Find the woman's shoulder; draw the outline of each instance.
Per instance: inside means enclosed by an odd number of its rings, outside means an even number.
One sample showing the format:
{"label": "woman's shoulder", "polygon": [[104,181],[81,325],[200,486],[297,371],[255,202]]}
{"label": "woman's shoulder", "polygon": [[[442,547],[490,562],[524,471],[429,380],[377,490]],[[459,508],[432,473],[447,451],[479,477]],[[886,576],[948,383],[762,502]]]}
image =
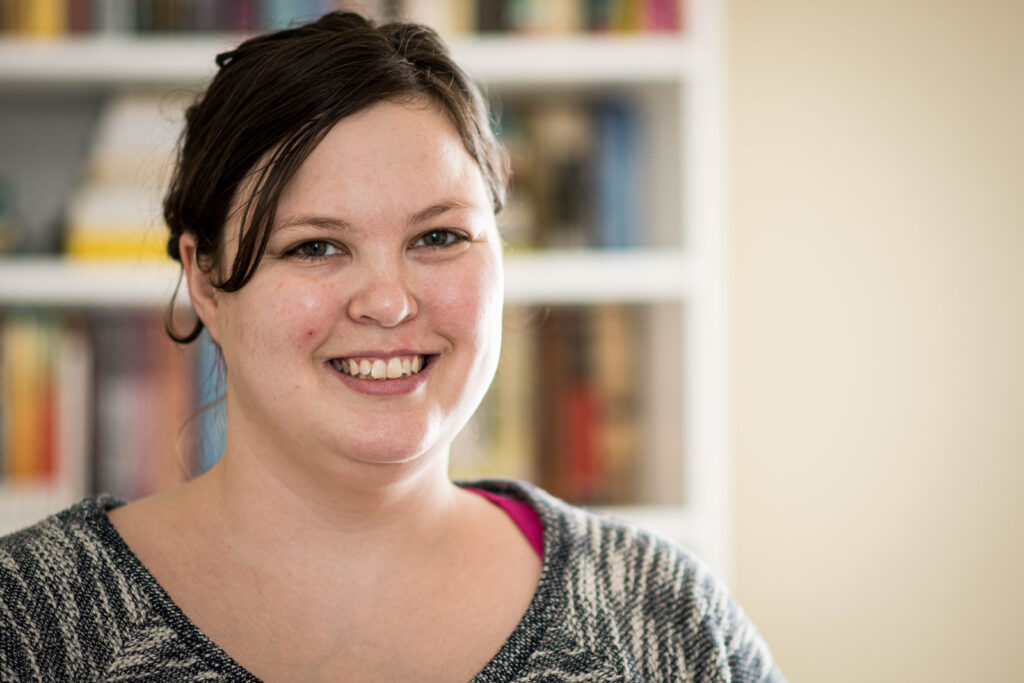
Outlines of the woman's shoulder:
{"label": "woman's shoulder", "polygon": [[[702,609],[718,599],[717,594],[725,590],[708,566],[692,552],[673,541],[608,513],[591,510],[571,504],[530,483],[511,480],[489,480],[475,483],[471,486],[528,502],[535,509],[543,525],[545,562],[556,565],[570,574],[594,573],[602,578],[596,585],[612,593],[641,588],[658,593],[688,593],[690,598],[701,598],[701,605],[691,605]],[[589,584],[589,578],[579,577],[581,581]]]}
{"label": "woman's shoulder", "polygon": [[[75,561],[80,556],[105,543],[101,522],[107,510],[122,503],[109,495],[86,498],[77,503],[30,526],[0,538],[0,582],[0,586],[10,589],[6,584],[14,576],[19,576],[30,583],[35,579],[42,579],[37,573],[45,570],[46,576],[58,576],[65,571],[78,575],[83,567]],[[9,591],[5,590],[0,597],[9,596]]]}
{"label": "woman's shoulder", "polygon": [[470,486],[523,501],[531,505],[540,517],[545,529],[545,539],[570,547],[575,555],[594,555],[605,560],[649,553],[664,557],[659,559],[681,567],[698,566],[702,564],[696,556],[675,542],[620,518],[609,512],[590,509],[569,503],[528,482],[516,480],[495,480],[474,481]]}
{"label": "woman's shoulder", "polygon": [[106,518],[106,511],[122,503],[109,495],[87,498],[31,526],[0,538],[0,603],[5,609],[0,614],[0,620],[11,619],[25,629],[35,619],[49,616],[47,612],[74,614],[76,604],[83,595],[93,594],[95,586],[117,584],[120,572],[116,535]]}
{"label": "woman's shoulder", "polygon": [[84,660],[102,659],[97,652],[85,653],[78,636],[84,633],[111,636],[90,639],[89,648],[102,648],[106,642],[112,650],[127,625],[135,621],[147,599],[125,576],[121,551],[116,542],[116,534],[106,517],[107,510],[121,503],[108,495],[86,499],[29,527],[0,538],[0,634],[0,663],[4,674],[33,671],[57,675],[71,675]]}
{"label": "woman's shoulder", "polygon": [[697,679],[716,680],[714,672],[729,671],[737,681],[781,681],[767,648],[724,584],[704,561],[675,542],[613,516],[572,505],[530,484],[521,482],[486,482],[491,490],[522,499],[534,506],[544,525],[544,579],[557,583],[558,615],[552,628],[570,639],[576,631],[593,629],[608,637],[608,653],[620,652],[611,643],[630,643],[633,650],[622,662],[623,671],[635,665],[655,676],[667,666],[680,675],[693,675]]}

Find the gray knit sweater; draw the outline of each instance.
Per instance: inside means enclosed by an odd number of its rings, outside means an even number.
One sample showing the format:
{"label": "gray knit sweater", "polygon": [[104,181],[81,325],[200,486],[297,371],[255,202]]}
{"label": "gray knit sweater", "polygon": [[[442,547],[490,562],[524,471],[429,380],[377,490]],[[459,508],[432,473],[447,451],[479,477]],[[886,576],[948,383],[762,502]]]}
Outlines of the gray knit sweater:
{"label": "gray knit sweater", "polygon": [[[544,559],[538,587],[526,614],[492,661],[473,679],[473,683],[517,681],[782,681],[761,638],[706,567],[678,547],[634,529],[574,508],[527,484],[511,482],[477,482],[472,485],[531,502],[544,524]],[[0,539],[0,681],[253,681],[258,680],[200,631],[169,597],[122,540],[105,513],[119,502],[105,495],[86,500],[30,528]]]}

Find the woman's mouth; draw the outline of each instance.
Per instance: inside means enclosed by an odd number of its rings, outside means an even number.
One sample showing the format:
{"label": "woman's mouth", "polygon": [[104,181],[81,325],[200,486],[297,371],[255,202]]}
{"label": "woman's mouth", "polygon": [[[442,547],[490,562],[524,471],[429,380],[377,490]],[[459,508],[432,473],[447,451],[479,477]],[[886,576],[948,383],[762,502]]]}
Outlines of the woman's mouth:
{"label": "woman's mouth", "polygon": [[341,373],[358,379],[379,380],[395,379],[412,376],[419,373],[429,362],[431,356],[417,355],[405,355],[386,358],[339,358],[329,361],[333,368]]}

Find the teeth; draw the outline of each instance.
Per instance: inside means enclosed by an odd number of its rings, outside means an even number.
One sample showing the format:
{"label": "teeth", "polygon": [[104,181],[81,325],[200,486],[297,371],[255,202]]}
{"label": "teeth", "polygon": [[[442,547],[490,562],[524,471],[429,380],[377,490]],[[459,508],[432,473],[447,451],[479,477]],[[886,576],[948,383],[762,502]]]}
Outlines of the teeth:
{"label": "teeth", "polygon": [[420,355],[413,356],[400,356],[387,359],[352,358],[348,359],[335,359],[331,363],[336,370],[344,374],[362,379],[384,380],[389,379],[395,379],[414,375],[421,371],[424,365],[424,357]]}

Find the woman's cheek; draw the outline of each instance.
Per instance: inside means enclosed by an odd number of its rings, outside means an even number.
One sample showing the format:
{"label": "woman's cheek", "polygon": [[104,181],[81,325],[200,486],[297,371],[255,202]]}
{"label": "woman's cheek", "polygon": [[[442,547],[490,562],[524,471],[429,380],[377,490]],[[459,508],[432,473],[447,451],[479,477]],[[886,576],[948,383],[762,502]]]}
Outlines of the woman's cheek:
{"label": "woman's cheek", "polygon": [[500,262],[488,256],[475,260],[469,267],[451,269],[446,275],[446,280],[443,287],[437,287],[434,291],[443,292],[441,299],[448,307],[455,309],[462,315],[471,314],[475,317],[482,316],[495,306],[499,307],[502,300],[503,276]]}
{"label": "woman's cheek", "polygon": [[[312,348],[318,345],[321,340],[324,330],[331,328],[330,321],[324,319],[327,312],[336,308],[327,300],[328,294],[327,288],[314,285],[299,286],[282,282],[275,286],[271,297],[264,298],[264,306],[268,315],[265,321],[265,329],[275,337],[273,343],[280,344],[284,335],[290,336],[290,346],[301,349]],[[270,306],[266,306],[268,300],[274,303]]]}

